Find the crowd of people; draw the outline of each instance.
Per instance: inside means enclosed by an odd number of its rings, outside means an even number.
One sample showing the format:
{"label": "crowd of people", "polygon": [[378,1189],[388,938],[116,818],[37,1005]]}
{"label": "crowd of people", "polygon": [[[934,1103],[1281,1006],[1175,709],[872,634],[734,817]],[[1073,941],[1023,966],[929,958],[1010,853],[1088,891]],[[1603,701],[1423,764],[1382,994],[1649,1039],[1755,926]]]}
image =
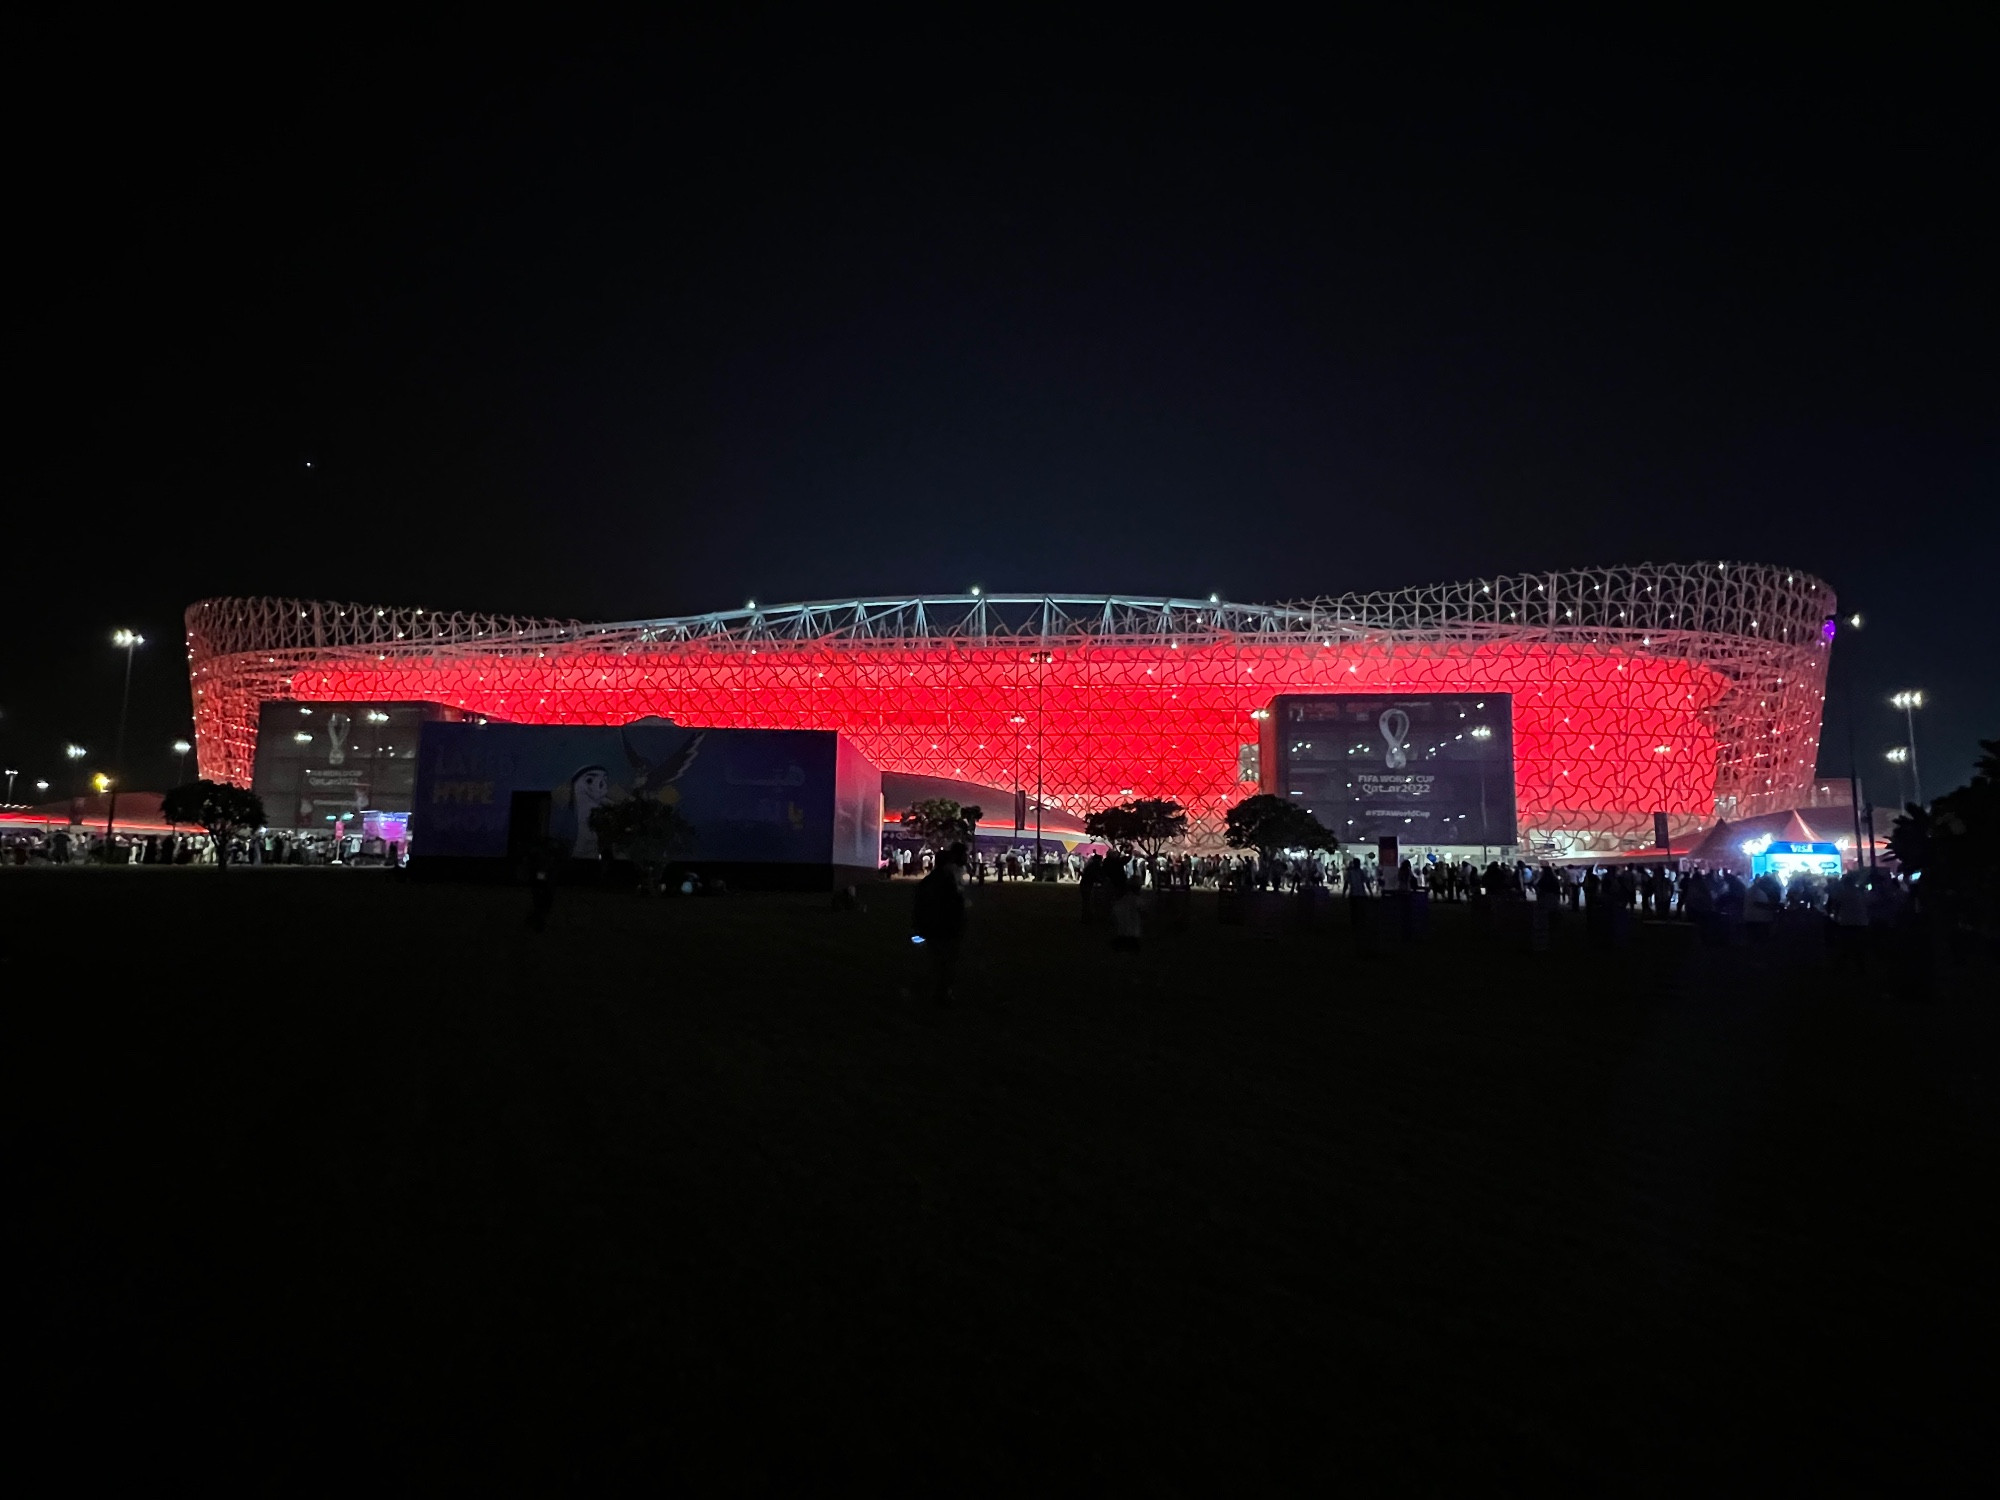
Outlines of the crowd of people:
{"label": "crowd of people", "polygon": [[162,835],[133,835],[114,833],[108,843],[101,833],[93,834],[80,827],[75,829],[59,827],[52,830],[12,833],[6,837],[4,859],[13,864],[47,863],[57,865],[100,863],[159,865],[214,864],[215,854],[212,840],[198,832]]}
{"label": "crowd of people", "polygon": [[[1666,915],[1694,900],[1693,875],[1671,864],[1577,866],[1494,861],[1482,866],[1474,862],[1407,858],[1385,871],[1372,853],[1341,858],[1327,852],[1164,854],[1156,862],[1113,853],[1044,849],[1040,867],[1045,879],[1088,884],[1109,867],[1140,889],[1201,889],[1286,892],[1323,889],[1350,896],[1377,897],[1395,891],[1421,892],[1445,901],[1508,897],[1578,909],[1619,904],[1647,914]],[[980,849],[958,845],[960,878],[968,885],[1036,878],[1033,848]],[[1772,880],[1754,900],[1825,911],[1830,895],[1823,882],[1801,875],[1785,886]],[[884,862],[889,874],[921,878],[935,869],[943,855],[926,847],[890,849]],[[1740,878],[1722,870],[1700,872],[1716,908],[1745,899],[1730,888],[1731,879],[1747,891]]]}
{"label": "crowd of people", "polygon": [[[1046,878],[1073,880],[1081,887],[1085,919],[1108,916],[1117,948],[1137,947],[1144,929],[1147,894],[1207,888],[1239,894],[1255,891],[1338,894],[1359,902],[1394,897],[1455,902],[1507,902],[1545,912],[1577,911],[1594,925],[1617,915],[1689,922],[1718,937],[1740,928],[1753,942],[1767,937],[1784,912],[1827,922],[1848,933],[1900,924],[1911,907],[1906,882],[1886,871],[1852,870],[1833,880],[1801,873],[1785,881],[1766,871],[1746,882],[1735,868],[1687,868],[1663,862],[1578,865],[1405,859],[1387,868],[1372,857],[1340,858],[1323,853],[1171,855],[1152,861],[1113,852],[1084,856],[1068,850],[1043,860]],[[990,856],[960,843],[942,851],[893,850],[886,864],[891,872],[918,875],[922,881],[916,906],[917,938],[930,948],[939,1000],[948,1001],[970,888],[990,878],[1005,881],[1035,876],[1030,851],[1009,849]]]}
{"label": "crowd of people", "polygon": [[[1074,881],[1080,878],[1085,857],[1064,848],[1060,843],[1045,844],[1038,863],[1033,846],[1018,846],[993,850],[957,845],[962,852],[962,879],[971,883],[1036,879],[1038,867],[1044,880]],[[883,869],[892,876],[923,878],[936,868],[942,856],[932,848],[898,844],[885,849]]]}
{"label": "crowd of people", "polygon": [[[215,842],[203,832],[134,835],[114,832],[110,840],[81,828],[58,827],[51,830],[9,833],[0,849],[0,858],[15,865],[46,864],[213,865],[218,857]],[[334,863],[401,865],[407,861],[406,845],[351,837],[338,847],[331,836],[314,833],[292,834],[268,830],[239,836],[228,842],[227,855],[230,865],[322,865]]]}

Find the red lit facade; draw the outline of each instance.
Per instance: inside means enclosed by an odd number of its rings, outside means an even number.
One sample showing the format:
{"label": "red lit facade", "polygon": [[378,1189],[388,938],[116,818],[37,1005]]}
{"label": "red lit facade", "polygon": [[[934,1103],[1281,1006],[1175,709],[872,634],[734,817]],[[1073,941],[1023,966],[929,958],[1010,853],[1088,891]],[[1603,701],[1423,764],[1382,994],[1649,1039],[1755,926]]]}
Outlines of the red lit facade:
{"label": "red lit facade", "polygon": [[189,608],[188,641],[202,775],[248,784],[261,701],[432,701],[511,722],[616,724],[655,714],[687,725],[838,729],[882,769],[1034,791],[1039,781],[1047,804],[1077,814],[1135,796],[1173,797],[1211,830],[1229,805],[1255,790],[1256,713],[1280,692],[1509,692],[1513,698],[1517,801],[1524,836],[1540,845],[1613,848],[1650,839],[1654,811],[1667,810],[1679,832],[1804,801],[1812,783],[1835,601],[1828,586],[1797,571],[1729,563],[1532,575],[1272,607],[1197,601],[1009,596],[853,601],[604,626],[301,601],[218,599]]}

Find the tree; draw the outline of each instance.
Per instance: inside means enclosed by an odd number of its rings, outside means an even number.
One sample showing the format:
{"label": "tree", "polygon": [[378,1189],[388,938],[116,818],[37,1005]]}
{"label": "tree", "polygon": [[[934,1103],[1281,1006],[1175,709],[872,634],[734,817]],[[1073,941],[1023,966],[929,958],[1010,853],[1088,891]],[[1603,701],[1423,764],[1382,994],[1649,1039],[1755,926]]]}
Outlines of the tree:
{"label": "tree", "polygon": [[1226,840],[1231,847],[1255,849],[1267,864],[1285,849],[1338,850],[1338,841],[1308,810],[1273,794],[1257,794],[1231,808],[1225,817]]}
{"label": "tree", "polygon": [[203,829],[215,845],[218,869],[226,867],[229,841],[237,834],[262,827],[267,819],[261,799],[253,792],[230,784],[204,780],[197,780],[170,790],[162,797],[161,813],[170,823],[194,825]]}
{"label": "tree", "polygon": [[970,841],[975,834],[983,810],[977,806],[964,806],[949,798],[933,798],[917,802],[905,811],[902,823],[905,832],[916,836],[934,850],[941,851],[954,843]]}
{"label": "tree", "polygon": [[1149,867],[1156,867],[1158,858],[1167,846],[1185,838],[1189,819],[1181,805],[1168,799],[1141,799],[1090,813],[1085,820],[1085,831],[1091,837],[1102,841],[1124,853],[1143,855]]}
{"label": "tree", "polygon": [[1935,799],[1928,810],[1913,804],[1896,820],[1889,837],[1890,851],[1905,874],[1911,876],[1919,907],[1941,913],[1948,921],[1974,927],[1989,924],[2000,899],[2000,878],[1990,852],[2000,835],[2000,740],[1983,741],[1972,782]]}
{"label": "tree", "polygon": [[688,852],[696,842],[692,824],[673,806],[650,796],[635,796],[596,807],[589,814],[589,827],[615,856],[628,860],[640,870],[642,891],[657,889],[665,866],[677,855]]}

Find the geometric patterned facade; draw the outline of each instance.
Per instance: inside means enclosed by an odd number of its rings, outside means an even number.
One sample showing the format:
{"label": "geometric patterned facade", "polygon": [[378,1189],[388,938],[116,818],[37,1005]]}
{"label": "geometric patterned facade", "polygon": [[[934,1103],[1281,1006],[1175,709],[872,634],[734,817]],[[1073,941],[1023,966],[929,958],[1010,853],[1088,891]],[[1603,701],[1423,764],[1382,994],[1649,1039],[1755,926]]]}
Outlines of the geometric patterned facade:
{"label": "geometric patterned facade", "polygon": [[1677,833],[1809,802],[1837,601],[1828,585],[1795,569],[1715,562],[1529,574],[1267,606],[1173,599],[978,594],[807,604],[606,625],[270,598],[211,598],[187,609],[187,642],[201,776],[249,785],[261,701],[436,701],[498,720],[613,725],[656,714],[688,726],[835,728],[884,770],[942,776],[1004,788],[1041,786],[1046,804],[1079,815],[1134,796],[1168,796],[1187,806],[1198,831],[1214,832],[1228,806],[1255,790],[1256,714],[1279,692],[1511,692],[1522,837],[1540,850],[1612,849],[1650,844],[1654,811],[1668,811]]}

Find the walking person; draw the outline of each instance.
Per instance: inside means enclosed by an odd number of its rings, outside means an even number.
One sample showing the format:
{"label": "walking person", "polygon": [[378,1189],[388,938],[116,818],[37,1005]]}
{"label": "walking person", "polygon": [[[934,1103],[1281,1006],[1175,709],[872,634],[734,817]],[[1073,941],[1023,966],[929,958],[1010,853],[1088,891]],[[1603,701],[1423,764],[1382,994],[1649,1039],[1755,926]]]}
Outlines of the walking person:
{"label": "walking person", "polygon": [[913,905],[913,924],[916,938],[928,954],[933,983],[933,1002],[939,1006],[950,1006],[954,1001],[954,984],[965,928],[967,903],[964,891],[965,851],[963,845],[955,845],[936,860],[919,885]]}

